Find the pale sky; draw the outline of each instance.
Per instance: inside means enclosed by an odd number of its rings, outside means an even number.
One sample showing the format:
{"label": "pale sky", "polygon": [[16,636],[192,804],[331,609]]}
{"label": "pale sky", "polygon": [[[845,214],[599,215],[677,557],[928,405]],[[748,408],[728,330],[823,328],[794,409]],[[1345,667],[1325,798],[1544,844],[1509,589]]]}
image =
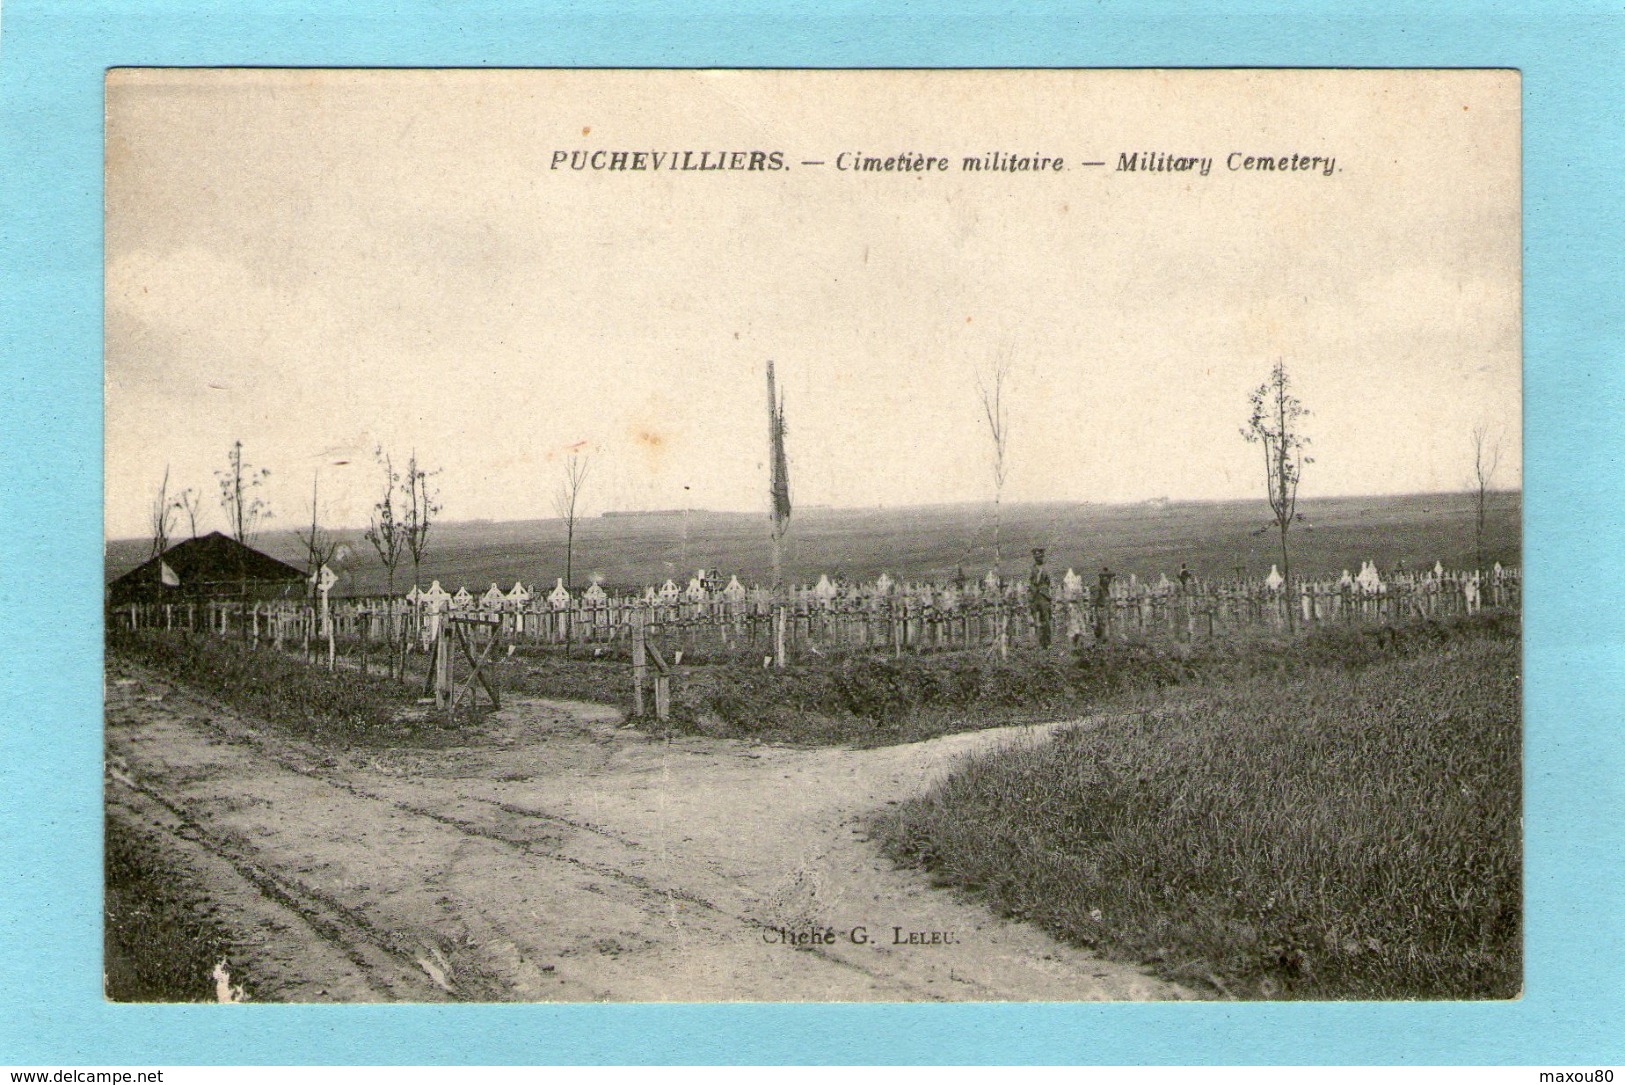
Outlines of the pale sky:
{"label": "pale sky", "polygon": [[[1519,93],[1516,73],[1049,72],[1005,73],[115,71],[107,86],[106,534],[142,536],[159,479],[205,491],[200,531],[224,527],[213,479],[234,439],[270,476],[271,527],[307,522],[312,473],[321,470],[325,522],[362,525],[375,498],[374,445],[437,467],[448,519],[550,517],[564,449],[583,441],[594,451],[585,509],[766,509],[764,362],[773,358],[786,399],[793,492],[798,505],[885,506],[991,499],[992,484],[974,374],[1002,349],[1013,359],[1007,501],[1263,498],[1261,456],[1240,438],[1250,390],[1283,358],[1311,415],[1302,497],[1463,489],[1471,473],[1471,430],[1483,423],[1501,436],[1500,487],[1521,485]],[[557,150],[782,151],[786,171],[626,172],[550,169]],[[918,153],[949,157],[953,169],[928,175],[838,172],[838,154]],[[1061,173],[963,173],[959,160],[993,150],[1063,158]],[[1334,157],[1336,173],[1230,171],[1230,153]],[[1120,153],[1211,156],[1210,175],[1117,171]]]}

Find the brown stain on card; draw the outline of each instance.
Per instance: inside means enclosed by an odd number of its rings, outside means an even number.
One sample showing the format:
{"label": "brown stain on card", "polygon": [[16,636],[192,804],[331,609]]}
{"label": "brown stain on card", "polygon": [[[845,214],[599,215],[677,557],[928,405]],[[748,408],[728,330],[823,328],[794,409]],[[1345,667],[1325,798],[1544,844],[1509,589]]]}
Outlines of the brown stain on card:
{"label": "brown stain on card", "polygon": [[651,474],[661,473],[666,466],[670,451],[671,437],[658,426],[646,423],[637,423],[628,428],[633,446],[640,453],[645,469]]}

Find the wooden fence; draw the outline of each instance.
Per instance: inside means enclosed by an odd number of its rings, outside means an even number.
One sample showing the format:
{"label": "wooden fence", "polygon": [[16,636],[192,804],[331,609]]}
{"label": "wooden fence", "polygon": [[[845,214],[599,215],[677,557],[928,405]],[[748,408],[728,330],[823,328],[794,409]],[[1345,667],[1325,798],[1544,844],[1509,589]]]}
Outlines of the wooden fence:
{"label": "wooden fence", "polygon": [[[246,603],[130,604],[111,611],[109,621],[125,627],[206,631],[331,655],[341,646],[367,666],[368,652],[376,646],[381,654],[392,628],[416,650],[431,650],[449,617],[479,614],[497,620],[505,644],[630,650],[636,626],[669,650],[708,656],[773,657],[782,622],[785,652],[791,659],[844,652],[922,652],[1037,643],[1038,630],[1027,579],[940,584],[894,582],[884,576],[872,584],[846,585],[822,578],[816,586],[796,586],[781,594],[732,582],[722,589],[696,579],[683,591],[671,583],[636,594],[610,594],[596,586],[574,597],[559,587],[544,597],[517,586],[505,593],[494,585],[482,596],[414,588],[405,598],[339,599],[326,606],[288,602]],[[1201,639],[1258,631],[1285,632],[1335,624],[1378,624],[1471,614],[1483,606],[1521,607],[1521,571],[1498,566],[1486,575],[1436,569],[1381,577],[1368,562],[1358,576],[1294,581],[1290,587],[1274,574],[1266,580],[1210,582],[1115,577],[1104,592],[1070,571],[1054,581],[1050,628],[1056,643],[1088,644],[1098,640]]]}

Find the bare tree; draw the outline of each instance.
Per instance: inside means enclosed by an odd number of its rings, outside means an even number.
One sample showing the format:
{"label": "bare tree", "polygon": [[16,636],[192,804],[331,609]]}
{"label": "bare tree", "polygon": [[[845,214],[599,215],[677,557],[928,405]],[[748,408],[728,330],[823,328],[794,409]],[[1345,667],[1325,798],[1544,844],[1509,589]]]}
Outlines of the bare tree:
{"label": "bare tree", "polygon": [[410,455],[403,491],[406,507],[403,523],[406,545],[412,559],[412,575],[414,592],[412,637],[422,636],[422,600],[418,598],[421,563],[428,551],[428,538],[434,518],[441,510],[437,493],[431,486],[430,479],[436,472],[427,471],[420,466],[414,449]]}
{"label": "bare tree", "polygon": [[[994,501],[992,543],[993,553],[993,571],[1003,591],[1001,532],[1002,524],[1002,492],[1006,477],[1010,429],[1007,399],[1007,392],[1012,372],[1012,356],[1008,346],[1003,346],[995,353],[986,370],[976,372],[977,388],[990,440],[989,459],[994,485]],[[996,617],[997,641],[995,647],[1002,658],[1008,655],[1007,614],[1001,604]]]}
{"label": "bare tree", "polygon": [[[1314,461],[1304,453],[1310,439],[1301,432],[1301,423],[1310,413],[1293,392],[1289,376],[1281,360],[1272,369],[1268,380],[1250,395],[1251,414],[1242,434],[1247,441],[1261,446],[1264,454],[1268,497],[1273,516],[1273,525],[1279,533],[1284,589],[1290,591],[1289,527],[1300,516],[1296,511],[1297,493],[1303,466]],[[1286,607],[1288,622],[1292,623],[1294,610],[1289,601]]]}
{"label": "bare tree", "polygon": [[[322,567],[332,561],[337,551],[339,543],[332,533],[321,529],[319,525],[318,481],[319,475],[313,472],[313,483],[311,503],[311,521],[308,531],[296,530],[295,534],[304,546],[307,554],[307,575],[313,582]],[[310,590],[313,596],[315,591],[314,582]]]}
{"label": "bare tree", "polygon": [[1500,452],[1500,440],[1499,435],[1492,437],[1488,426],[1481,424],[1473,428],[1471,437],[1473,446],[1473,483],[1475,490],[1475,569],[1482,573],[1485,563],[1484,542],[1488,496],[1498,467]]}
{"label": "bare tree", "polygon": [[398,509],[402,487],[401,478],[393,469],[391,457],[380,447],[375,450],[375,456],[382,471],[383,481],[381,496],[373,507],[365,537],[373,546],[386,572],[388,607],[386,614],[386,632],[389,648],[389,672],[392,677],[398,675],[397,640],[394,613],[394,596],[396,572],[407,550],[407,544],[404,515]]}
{"label": "bare tree", "polygon": [[220,501],[233,537],[241,544],[247,545],[256,537],[260,522],[273,518],[269,503],[258,494],[258,490],[270,476],[269,468],[256,470],[244,460],[242,441],[235,441],[228,455],[228,468],[216,472],[220,493]]}
{"label": "bare tree", "polygon": [[202,492],[194,488],[187,488],[181,492],[176,501],[177,506],[187,514],[191,539],[197,537],[197,517],[202,507]]}
{"label": "bare tree", "polygon": [[170,532],[175,513],[179,505],[179,501],[169,496],[168,487],[170,468],[166,465],[163,479],[153,500],[150,511],[151,545],[151,557],[159,557],[168,549]]}
{"label": "bare tree", "polygon": [[414,449],[409,460],[404,482],[406,507],[403,525],[406,544],[412,558],[414,587],[418,586],[420,565],[428,551],[428,540],[432,523],[441,510],[437,492],[429,481],[437,472],[426,471],[419,465]]}
{"label": "bare tree", "polygon": [[[581,493],[587,479],[589,463],[581,450],[585,442],[580,442],[571,448],[565,466],[565,476],[554,495],[554,507],[557,515],[565,521],[567,534],[565,589],[574,595],[573,568],[573,540]],[[567,626],[566,655],[570,656],[573,650],[574,620]]]}
{"label": "bare tree", "polygon": [[788,666],[785,636],[783,557],[784,542],[789,526],[792,510],[786,443],[787,430],[783,394],[776,388],[774,362],[769,358],[766,368],[767,401],[769,426],[771,547],[774,602],[773,627],[774,663],[780,670]]}
{"label": "bare tree", "polygon": [[[220,491],[220,500],[233,538],[245,548],[256,535],[259,523],[272,517],[269,503],[257,493],[270,475],[269,469],[254,469],[244,458],[242,441],[234,442],[228,454],[228,467],[216,473]],[[249,622],[246,615],[247,599],[247,581],[242,552],[239,548],[235,559],[238,567],[240,604],[243,608],[242,635],[245,645],[249,636]]]}
{"label": "bare tree", "polygon": [[783,393],[777,390],[774,363],[769,359],[766,367],[770,470],[769,506],[771,529],[773,590],[777,593],[783,590],[783,543],[787,533],[793,509],[791,497],[786,442],[787,431]]}
{"label": "bare tree", "polygon": [[573,536],[579,509],[580,496],[588,476],[589,460],[581,451],[585,441],[572,447],[565,464],[565,475],[554,496],[554,508],[558,516],[565,521],[567,534],[566,574],[565,581],[567,590],[573,591]]}
{"label": "bare tree", "polygon": [[993,545],[994,571],[1002,578],[1001,526],[1002,510],[1002,491],[1005,483],[1010,429],[1006,396],[1012,370],[1011,352],[1007,346],[997,352],[985,371],[977,371],[977,388],[990,439],[989,456],[994,486]]}

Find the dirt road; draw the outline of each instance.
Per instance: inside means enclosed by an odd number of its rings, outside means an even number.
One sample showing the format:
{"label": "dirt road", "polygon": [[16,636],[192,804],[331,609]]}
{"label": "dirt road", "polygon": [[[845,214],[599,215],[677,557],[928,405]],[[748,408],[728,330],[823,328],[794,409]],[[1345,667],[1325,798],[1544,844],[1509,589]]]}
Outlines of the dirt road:
{"label": "dirt road", "polygon": [[920,791],[965,751],[1029,736],[1033,728],[981,732],[877,750],[793,749],[705,739],[651,740],[604,707],[524,700],[507,702],[478,745],[454,749],[330,752],[309,746],[126,663],[110,661],[107,686],[108,814],[156,830],[172,857],[199,877],[240,946],[234,966],[252,977],[261,998],[293,1001],[802,1000],[1086,1000],[1190,997],[1188,992],[1066,946],[893,868],[864,836],[863,814]]}

